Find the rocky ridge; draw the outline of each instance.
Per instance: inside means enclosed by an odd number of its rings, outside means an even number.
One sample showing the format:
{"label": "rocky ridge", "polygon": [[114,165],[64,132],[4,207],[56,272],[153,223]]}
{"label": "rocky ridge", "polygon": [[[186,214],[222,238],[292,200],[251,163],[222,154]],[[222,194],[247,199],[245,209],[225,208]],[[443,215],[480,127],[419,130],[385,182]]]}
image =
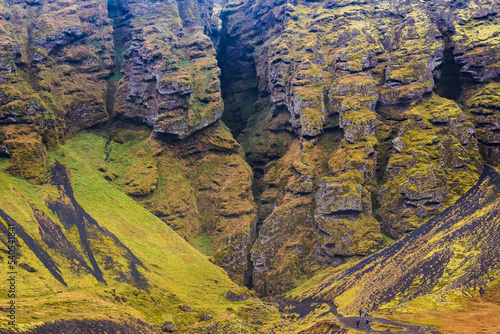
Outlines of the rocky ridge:
{"label": "rocky ridge", "polygon": [[[47,181],[47,152],[80,130],[102,126],[101,134],[109,139],[104,149],[105,160],[97,171],[203,251],[238,283],[254,286],[260,296],[288,291],[323,268],[343,264],[353,257],[365,256],[383,247],[389,237],[398,238],[442,212],[477,181],[485,163],[498,165],[498,28],[498,2],[484,1],[335,1],[229,1],[217,17],[220,7],[209,1],[162,2],[145,0],[88,1],[81,2],[19,1],[1,2],[0,29],[0,156],[10,158],[5,170],[39,184]],[[134,150],[118,158],[135,161],[126,168],[110,159],[128,145]],[[222,116],[238,142],[220,120]],[[140,131],[141,143],[134,141]]]}
{"label": "rocky ridge", "polygon": [[112,65],[112,51],[111,26],[108,18],[101,13],[106,13],[106,5],[105,1],[78,2],[68,6],[61,2],[31,1],[2,1],[1,5],[0,28],[1,59],[0,72],[0,144],[2,155],[10,157],[10,165],[7,169],[14,174],[40,183],[44,181],[46,169],[46,149],[57,145],[64,137],[84,128],[106,121],[108,117],[105,107],[104,92],[106,88],[106,78]]}
{"label": "rocky ridge", "polygon": [[[444,210],[478,180],[484,161],[496,165],[495,113],[486,101],[494,102],[497,56],[495,38],[498,27],[498,3],[469,1],[458,4],[451,1],[418,2],[414,1],[334,1],[316,2],[286,1],[262,2],[232,1],[222,11],[223,25],[221,56],[223,97],[232,103],[226,106],[226,118],[248,115],[245,128],[236,130],[256,177],[254,192],[259,200],[259,235],[252,249],[255,290],[261,294],[282,292],[325,265],[338,265],[350,257],[367,254],[382,246],[382,232],[397,238]],[[251,112],[246,111],[248,101],[256,101]]]}
{"label": "rocky ridge", "polygon": [[129,21],[129,40],[124,44],[123,65],[124,78],[118,83],[115,110],[117,114],[144,122],[153,128],[153,135],[168,135],[181,139],[188,137],[195,131],[204,128],[218,120],[222,116],[223,102],[220,94],[219,73],[213,44],[209,37],[210,21],[212,6],[209,2],[168,2],[164,3],[145,1],[121,1]]}

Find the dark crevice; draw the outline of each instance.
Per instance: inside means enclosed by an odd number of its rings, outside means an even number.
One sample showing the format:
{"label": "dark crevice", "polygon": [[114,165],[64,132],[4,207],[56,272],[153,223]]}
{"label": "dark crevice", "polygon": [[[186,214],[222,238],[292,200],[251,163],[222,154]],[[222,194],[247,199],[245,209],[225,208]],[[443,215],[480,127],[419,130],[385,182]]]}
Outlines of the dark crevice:
{"label": "dark crevice", "polygon": [[[16,61],[18,68],[25,72],[28,80],[27,80],[29,84],[34,91],[40,91],[40,86],[38,76],[38,69],[34,57],[36,52],[36,48],[33,44],[33,39],[34,31],[36,27],[35,23],[39,16],[43,7],[44,2],[40,2],[37,6],[30,6],[27,8],[28,12],[27,37],[28,37],[24,52],[25,52],[26,56],[26,63],[24,63],[22,58],[18,57]],[[21,52],[17,54],[21,57]]]}
{"label": "dark crevice", "polygon": [[[257,72],[253,54],[254,50],[252,47],[247,47],[239,45],[240,41],[231,37],[227,32],[224,17],[222,17],[223,25],[222,29],[218,36],[218,49],[217,55],[218,65],[221,70],[221,93],[224,103],[224,113],[221,120],[228,126],[234,138],[238,138],[244,129],[248,127],[250,118],[255,116],[256,109],[255,104],[259,98]],[[264,190],[264,184],[263,179],[265,162],[253,161],[247,157],[247,162],[252,168],[254,175],[252,186],[252,192],[258,208],[258,218],[255,227],[251,233],[250,240],[247,251],[247,268],[244,274],[244,279],[243,284],[250,289],[253,288],[253,278],[254,264],[251,258],[251,250],[255,242],[259,236],[259,231],[265,219],[261,213],[262,206],[260,202],[260,197]]]}
{"label": "dark crevice", "polygon": [[235,138],[237,138],[243,129],[247,126],[247,122],[254,112],[254,105],[258,98],[257,76],[255,63],[253,57],[254,48],[243,48],[238,45],[238,41],[233,39],[227,34],[225,25],[223,25],[219,42],[217,55],[218,65],[221,70],[221,94],[224,101],[224,113],[222,117],[223,122],[228,126]]}
{"label": "dark crevice", "polygon": [[130,22],[131,17],[129,11],[122,2],[121,0],[108,0],[108,15],[113,23],[113,63],[112,71],[107,79],[106,99],[105,103],[108,120],[104,125],[107,136],[107,140],[105,146],[105,162],[109,162],[111,150],[110,126],[115,116],[115,108],[116,91],[118,83],[123,76],[122,72],[123,62],[123,57],[126,42],[130,40],[131,37],[130,32],[131,27]]}
{"label": "dark crevice", "polygon": [[458,101],[461,95],[462,91],[462,76],[458,66],[455,61],[453,53],[453,49],[449,45],[449,37],[445,37],[444,41],[445,45],[445,49],[443,53],[443,59],[442,63],[439,68],[440,76],[437,80],[434,90],[436,94],[442,97],[453,100]]}
{"label": "dark crevice", "polygon": [[120,0],[108,0],[108,15],[113,23],[113,37],[114,53],[113,57],[114,63],[112,70],[107,81],[108,85],[106,95],[106,108],[110,121],[114,116],[114,108],[116,88],[117,84],[122,77],[123,56],[126,42],[130,40],[130,18],[129,11]]}

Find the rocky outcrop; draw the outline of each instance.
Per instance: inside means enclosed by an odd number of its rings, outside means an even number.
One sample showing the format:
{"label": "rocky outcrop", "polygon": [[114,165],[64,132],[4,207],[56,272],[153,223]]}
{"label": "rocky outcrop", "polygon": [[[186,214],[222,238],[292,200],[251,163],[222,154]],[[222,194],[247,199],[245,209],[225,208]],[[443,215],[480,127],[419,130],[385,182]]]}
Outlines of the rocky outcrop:
{"label": "rocky outcrop", "polygon": [[218,120],[222,116],[223,104],[220,93],[219,72],[212,41],[204,32],[211,27],[209,20],[211,8],[208,2],[168,3],[152,2],[148,1],[123,1],[130,21],[130,40],[124,44],[123,77],[118,84],[115,108],[118,115],[145,123],[153,128],[153,133],[158,136],[164,135],[182,139]]}
{"label": "rocky outcrop", "polygon": [[251,297],[247,294],[238,294],[230,290],[226,294],[226,299],[229,301],[244,301],[249,299]]}
{"label": "rocky outcrop", "polygon": [[105,109],[104,92],[107,86],[105,78],[109,72],[112,60],[111,28],[106,14],[106,2],[96,0],[91,2],[77,3],[71,6],[60,2],[32,2],[18,1],[1,7],[2,15],[0,21],[2,36],[0,44],[0,143],[3,154],[12,158],[7,169],[12,173],[39,183],[44,180],[46,163],[45,159],[47,147],[54,147],[65,135],[107,120],[108,116]]}
{"label": "rocky outcrop", "polygon": [[[220,32],[219,8],[210,1],[92,0],[83,2],[15,1],[0,7],[0,156],[11,158],[6,168],[12,174],[43,183],[48,150],[76,132],[106,122],[108,144],[105,148],[105,165],[113,145],[136,141],[128,131],[133,126],[146,125],[153,138],[136,147],[134,162],[125,168],[98,167],[104,178],[128,194],[208,255],[238,282],[254,285],[259,295],[285,292],[324,267],[343,264],[351,258],[368,255],[383,246],[383,233],[398,238],[447,208],[476,181],[482,169],[482,160],[498,165],[499,148],[498,95],[498,3],[484,0],[464,1],[314,1],[230,1],[220,10],[223,26]],[[453,77],[458,88],[448,95],[441,86]],[[226,120],[242,147],[221,121],[225,96]],[[456,71],[448,77],[447,67]]]}
{"label": "rocky outcrop", "polygon": [[[252,250],[255,288],[261,294],[282,292],[325,265],[338,265],[353,256],[368,254],[380,247],[382,240],[380,231],[397,238],[420,225],[449,206],[478,179],[483,164],[478,147],[486,161],[497,165],[495,107],[490,101],[497,89],[490,81],[497,77],[498,56],[496,39],[498,4],[482,1],[469,1],[459,4],[449,1],[425,1],[402,0],[395,2],[334,1],[320,2],[229,2],[221,13],[224,20],[220,60],[223,71],[222,80],[223,94],[230,103],[228,112],[240,116],[244,128],[235,127],[257,179],[253,190],[259,199],[259,235]],[[432,93],[444,91],[437,85],[455,85],[457,103]],[[455,82],[449,83],[448,68],[456,66]],[[239,99],[255,104],[251,108],[235,102]],[[468,118],[468,110],[475,116]]]}
{"label": "rocky outcrop", "polygon": [[464,191],[475,184],[477,176],[482,170],[482,161],[480,157],[478,144],[474,134],[474,127],[456,103],[439,97],[435,96],[429,100],[416,104],[407,114],[407,120],[403,122],[398,134],[392,142],[394,152],[388,162],[383,185],[380,189],[379,201],[381,208],[378,212],[388,233],[395,237],[399,237],[419,226],[429,217],[437,215],[454,202]]}
{"label": "rocky outcrop", "polygon": [[[93,1],[71,3],[41,1],[37,2],[16,1],[11,5],[2,6],[0,25],[2,33],[0,57],[0,114],[2,155],[13,157],[9,170],[20,176],[42,182],[45,174],[44,152],[77,131],[105,122],[114,114],[150,125],[154,134],[184,138],[218,120],[222,116],[223,106],[220,94],[219,73],[213,44],[209,37],[212,26],[212,4],[208,2],[162,3],[147,1]],[[36,143],[26,146],[26,136]],[[15,130],[3,126],[16,123]],[[24,157],[36,164],[24,163]]]}
{"label": "rocky outcrop", "polygon": [[162,326],[161,329],[163,332],[172,333],[176,331],[176,329],[175,325],[171,322],[166,321]]}
{"label": "rocky outcrop", "polygon": [[485,166],[484,171],[479,180],[463,197],[443,213],[381,251],[338,273],[333,273],[329,277],[302,288],[303,294],[299,298],[313,297],[317,300],[333,300],[339,311],[344,314],[356,312],[361,307],[369,311],[385,308],[396,309],[413,300],[433,300],[430,306],[426,303],[423,309],[435,311],[440,299],[449,303],[449,298],[456,294],[483,295],[492,282],[498,280],[496,275],[488,274],[496,271],[500,262],[497,253],[500,246],[496,237],[499,225],[498,212],[500,205],[497,195],[500,185],[500,176],[496,170],[490,166]]}

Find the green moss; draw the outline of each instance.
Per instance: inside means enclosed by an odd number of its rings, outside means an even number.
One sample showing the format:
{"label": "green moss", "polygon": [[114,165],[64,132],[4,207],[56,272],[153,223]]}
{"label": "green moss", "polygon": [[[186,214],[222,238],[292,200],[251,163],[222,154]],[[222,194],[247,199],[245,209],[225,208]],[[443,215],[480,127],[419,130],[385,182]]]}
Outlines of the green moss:
{"label": "green moss", "polygon": [[[181,329],[196,322],[202,313],[208,313],[218,321],[227,321],[231,318],[226,308],[231,307],[237,312],[246,313],[245,308],[259,303],[251,299],[237,304],[225,300],[225,292],[238,289],[228,278],[222,269],[212,264],[161,221],[124,194],[113,184],[105,180],[97,170],[104,162],[104,148],[106,140],[95,135],[82,133],[69,140],[57,150],[49,154],[49,164],[57,160],[69,167],[75,198],[86,212],[96,220],[100,226],[116,236],[130,251],[142,261],[147,269],[140,269],[141,274],[145,276],[150,286],[148,290],[141,290],[120,281],[119,277],[106,276],[107,285],[97,283],[89,273],[71,271],[71,265],[65,257],[55,249],[49,249],[40,239],[38,228],[27,200],[36,208],[41,210],[66,232],[70,241],[73,232],[65,230],[57,218],[46,206],[46,201],[60,197],[57,189],[49,184],[34,186],[22,180],[0,172],[0,195],[2,208],[45,248],[57,263],[69,286],[65,287],[55,280],[31,252],[24,245],[20,260],[30,264],[38,270],[37,274],[19,271],[19,303],[23,305],[16,317],[21,329],[42,322],[65,319],[97,319],[110,316],[115,318],[132,317],[141,319],[160,326],[166,319],[174,319]],[[106,254],[112,254],[116,262],[127,265],[113,242],[106,242],[101,245],[91,245],[95,253],[98,248],[106,249]],[[180,304],[186,304],[195,309],[194,313],[183,313],[176,308]],[[0,165],[5,166],[9,160],[0,159]],[[115,155],[121,149],[115,144]],[[126,159],[122,156],[122,163],[126,165]],[[116,165],[109,167],[123,170]]]}

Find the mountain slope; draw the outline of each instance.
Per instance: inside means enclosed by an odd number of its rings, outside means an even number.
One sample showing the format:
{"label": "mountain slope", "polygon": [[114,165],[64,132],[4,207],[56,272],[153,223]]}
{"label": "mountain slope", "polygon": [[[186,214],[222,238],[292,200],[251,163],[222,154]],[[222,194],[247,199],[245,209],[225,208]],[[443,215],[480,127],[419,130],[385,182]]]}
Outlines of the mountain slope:
{"label": "mountain slope", "polygon": [[[441,214],[384,249],[342,270],[338,268],[327,271],[292,292],[292,296],[301,299],[307,299],[311,302],[332,301],[340,314],[354,316],[360,308],[396,319],[417,322],[423,321],[418,314],[426,314],[425,323],[453,328],[453,317],[446,315],[447,321],[440,322],[436,315],[441,313],[446,314],[455,310],[453,314],[458,322],[462,312],[467,313],[467,305],[475,305],[474,312],[493,315],[499,304],[495,296],[500,276],[500,259],[498,255],[500,251],[500,219],[498,213],[500,202],[498,195],[500,188],[500,172],[487,165],[478,183],[460,199]],[[496,324],[493,317],[492,325]]]}
{"label": "mountain slope", "polygon": [[[229,318],[242,330],[254,331],[240,319],[245,318],[248,310],[260,304],[252,299],[242,302],[229,302],[224,295],[230,290],[237,292],[241,289],[231,282],[224,271],[211,263],[165,224],[104,178],[98,170],[104,164],[106,140],[93,134],[79,134],[48,156],[52,167],[51,184],[36,186],[2,172],[0,176],[1,219],[3,233],[12,224],[17,232],[19,263],[16,276],[16,320],[19,328],[24,329],[58,320],[74,320],[93,319],[127,323],[124,319],[133,318],[132,323],[139,327],[139,321],[160,326],[166,321],[171,321],[181,328],[196,324],[201,314],[208,314],[223,325]],[[177,307],[184,304],[190,306],[195,311],[187,314]],[[263,317],[272,316],[272,312],[263,308]],[[7,232],[2,234],[2,244],[7,245]],[[2,296],[1,305],[8,305],[7,296]],[[8,273],[2,270],[1,279],[7,281]],[[2,264],[7,266],[5,253],[1,257]],[[9,162],[5,159],[1,160],[2,166]]]}

